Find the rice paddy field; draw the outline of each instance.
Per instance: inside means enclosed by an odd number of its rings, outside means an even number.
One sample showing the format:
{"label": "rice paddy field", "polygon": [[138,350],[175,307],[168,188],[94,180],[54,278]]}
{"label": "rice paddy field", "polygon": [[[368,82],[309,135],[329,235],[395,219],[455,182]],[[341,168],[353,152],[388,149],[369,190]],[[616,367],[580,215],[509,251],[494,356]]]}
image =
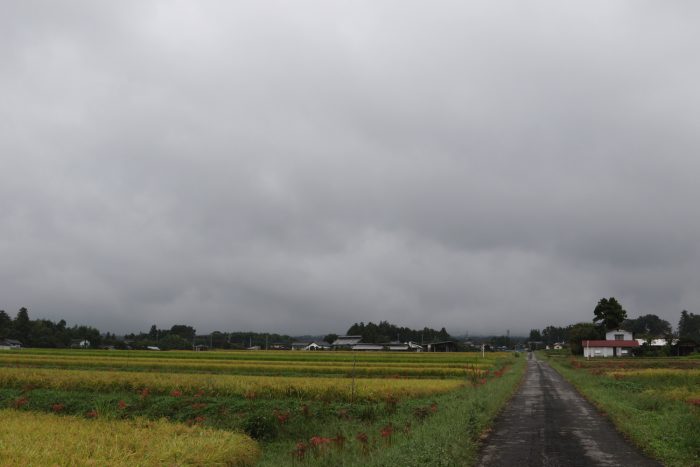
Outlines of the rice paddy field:
{"label": "rice paddy field", "polygon": [[700,466],[700,359],[691,357],[661,358],[603,358],[586,360],[581,357],[545,355],[547,361],[603,412],[608,415],[619,429],[648,454],[662,461],[665,466]]}
{"label": "rice paddy field", "polygon": [[525,358],[509,353],[433,353],[261,351],[167,352],[22,349],[0,353],[0,465],[240,465],[343,465],[468,465],[474,461],[479,437],[521,381]]}

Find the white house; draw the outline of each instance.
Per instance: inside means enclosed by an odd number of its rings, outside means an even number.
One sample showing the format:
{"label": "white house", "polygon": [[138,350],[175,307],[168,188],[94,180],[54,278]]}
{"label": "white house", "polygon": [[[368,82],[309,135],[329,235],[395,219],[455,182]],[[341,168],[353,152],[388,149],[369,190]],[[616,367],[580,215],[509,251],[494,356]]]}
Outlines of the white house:
{"label": "white house", "polygon": [[595,357],[612,357],[629,356],[633,348],[639,347],[639,343],[633,339],[632,333],[622,330],[614,330],[606,333],[606,340],[583,340],[582,342],[584,357],[588,358]]}

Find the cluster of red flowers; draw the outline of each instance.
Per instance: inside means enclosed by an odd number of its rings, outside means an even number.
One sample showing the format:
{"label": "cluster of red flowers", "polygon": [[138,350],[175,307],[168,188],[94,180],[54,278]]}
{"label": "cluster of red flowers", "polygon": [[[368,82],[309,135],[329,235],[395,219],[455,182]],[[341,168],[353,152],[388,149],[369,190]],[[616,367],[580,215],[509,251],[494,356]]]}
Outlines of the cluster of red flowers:
{"label": "cluster of red flowers", "polygon": [[89,418],[97,418],[98,414],[96,410],[92,409],[94,410],[91,410],[86,413],[86,417]]}
{"label": "cluster of red flowers", "polygon": [[147,398],[150,394],[150,390],[146,387],[139,391],[139,395],[141,399],[143,399]]}
{"label": "cluster of red flowers", "polygon": [[170,395],[173,397],[180,397],[182,396],[182,392],[180,390],[176,389],[175,389],[171,391]]}
{"label": "cluster of red flowers", "polygon": [[128,406],[128,404],[123,400],[119,400],[118,405],[119,409],[123,410],[127,408]]}
{"label": "cluster of red flowers", "polygon": [[194,397],[197,398],[202,397],[205,393],[203,389],[201,389],[196,393],[195,392]]}
{"label": "cluster of red flowers", "polygon": [[205,403],[195,403],[191,404],[191,407],[196,410],[200,410],[207,407],[207,404]]}
{"label": "cluster of red flowers", "polygon": [[694,399],[689,399],[687,402],[692,405],[699,406],[700,406],[700,398],[696,398]]}
{"label": "cluster of red flowers", "polygon": [[62,412],[64,409],[65,408],[63,404],[59,403],[54,403],[52,406],[52,411],[58,413],[58,412]]}
{"label": "cluster of red flowers", "polygon": [[316,457],[325,450],[327,446],[334,445],[341,450],[344,446],[346,439],[342,434],[338,434],[335,438],[330,438],[318,436],[314,436],[310,438],[308,443],[301,441],[296,444],[295,448],[292,452],[293,457],[298,460],[303,460],[310,449]]}

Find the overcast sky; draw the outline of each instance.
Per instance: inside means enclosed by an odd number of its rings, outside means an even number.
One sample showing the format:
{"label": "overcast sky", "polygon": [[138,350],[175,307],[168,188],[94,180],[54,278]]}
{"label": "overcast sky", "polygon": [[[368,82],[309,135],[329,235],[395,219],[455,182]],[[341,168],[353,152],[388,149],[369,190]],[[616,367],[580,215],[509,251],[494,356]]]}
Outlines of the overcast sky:
{"label": "overcast sky", "polygon": [[409,327],[446,327],[452,334],[527,333],[529,329],[591,320],[599,298],[617,296],[631,317],[654,312],[676,326],[682,309],[700,312],[700,89],[700,5],[690,1],[358,1],[17,1],[3,1],[0,17],[0,308],[14,316],[21,305],[29,308],[30,316],[93,325],[104,331],[129,332],[186,323],[200,332],[250,330],[290,333],[344,333],[353,322],[386,320]]}

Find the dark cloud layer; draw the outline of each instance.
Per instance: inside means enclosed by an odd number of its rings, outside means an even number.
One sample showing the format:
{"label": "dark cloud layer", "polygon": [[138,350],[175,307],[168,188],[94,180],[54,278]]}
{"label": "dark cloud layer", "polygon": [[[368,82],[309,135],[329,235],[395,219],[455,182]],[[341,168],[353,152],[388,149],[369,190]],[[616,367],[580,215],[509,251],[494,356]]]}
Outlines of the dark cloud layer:
{"label": "dark cloud layer", "polygon": [[692,2],[449,2],[157,2],[6,2],[0,22],[0,263],[0,306],[11,312],[25,304],[37,316],[87,323],[120,332],[187,322],[201,331],[257,329],[294,333],[343,332],[352,322],[385,319],[408,326],[445,326],[453,333],[527,332],[530,328],[589,320],[599,297],[616,295],[632,316],[655,313],[675,324],[682,309],[697,310],[700,230],[695,204],[700,195],[698,126],[700,122],[699,8]]}

